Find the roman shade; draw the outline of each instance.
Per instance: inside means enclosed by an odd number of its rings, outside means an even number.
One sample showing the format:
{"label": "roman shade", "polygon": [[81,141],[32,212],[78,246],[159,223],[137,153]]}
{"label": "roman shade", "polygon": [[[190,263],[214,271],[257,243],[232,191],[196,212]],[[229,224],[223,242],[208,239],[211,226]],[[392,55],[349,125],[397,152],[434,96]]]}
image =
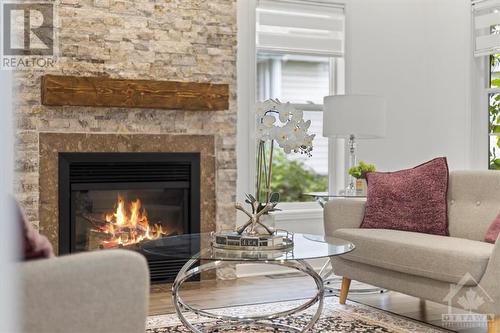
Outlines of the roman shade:
{"label": "roman shade", "polygon": [[344,7],[341,5],[316,1],[269,0],[259,0],[257,7],[257,29],[256,40],[258,49],[269,51],[278,50],[293,53],[305,53],[319,55],[342,57],[344,53],[344,34],[345,26]]}
{"label": "roman shade", "polygon": [[488,55],[500,52],[500,0],[477,0],[472,2],[473,29],[474,45],[474,56],[481,56]]}

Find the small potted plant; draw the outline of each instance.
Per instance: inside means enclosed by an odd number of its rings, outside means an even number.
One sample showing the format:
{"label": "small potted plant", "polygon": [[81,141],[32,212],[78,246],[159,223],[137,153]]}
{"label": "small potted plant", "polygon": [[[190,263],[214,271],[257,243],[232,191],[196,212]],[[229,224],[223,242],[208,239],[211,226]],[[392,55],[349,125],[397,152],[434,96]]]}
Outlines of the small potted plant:
{"label": "small potted plant", "polygon": [[356,195],[367,195],[367,190],[366,175],[367,173],[376,171],[376,167],[372,164],[368,164],[362,161],[360,161],[358,165],[350,168],[348,172],[350,176],[356,178]]}

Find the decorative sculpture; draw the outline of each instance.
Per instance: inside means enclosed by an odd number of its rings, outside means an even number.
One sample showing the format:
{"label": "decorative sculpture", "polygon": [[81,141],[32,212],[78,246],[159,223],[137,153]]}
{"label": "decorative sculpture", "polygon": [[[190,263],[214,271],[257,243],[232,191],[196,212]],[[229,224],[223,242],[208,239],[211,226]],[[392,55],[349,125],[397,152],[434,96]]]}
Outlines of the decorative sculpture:
{"label": "decorative sculpture", "polygon": [[244,231],[248,228],[247,233],[251,235],[255,235],[259,234],[257,227],[259,226],[263,227],[266,232],[271,236],[274,232],[273,228],[267,226],[260,221],[260,217],[268,212],[274,208],[274,205],[271,203],[266,204],[260,211],[257,211],[259,204],[258,202],[255,202],[252,207],[252,214],[248,211],[239,203],[235,203],[235,208],[243,212],[250,218],[248,222],[243,225],[236,230],[239,235],[243,234]]}

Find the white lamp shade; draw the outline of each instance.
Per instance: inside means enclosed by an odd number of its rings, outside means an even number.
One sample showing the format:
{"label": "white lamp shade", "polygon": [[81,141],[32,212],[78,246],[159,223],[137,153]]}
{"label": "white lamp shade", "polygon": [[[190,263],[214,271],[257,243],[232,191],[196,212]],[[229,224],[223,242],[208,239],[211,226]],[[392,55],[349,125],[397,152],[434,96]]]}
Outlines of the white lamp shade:
{"label": "white lamp shade", "polygon": [[367,139],[380,138],[386,136],[386,102],[384,98],[376,96],[362,95],[337,95],[335,96],[327,96],[324,98],[323,137],[348,137],[353,135],[358,139]]}

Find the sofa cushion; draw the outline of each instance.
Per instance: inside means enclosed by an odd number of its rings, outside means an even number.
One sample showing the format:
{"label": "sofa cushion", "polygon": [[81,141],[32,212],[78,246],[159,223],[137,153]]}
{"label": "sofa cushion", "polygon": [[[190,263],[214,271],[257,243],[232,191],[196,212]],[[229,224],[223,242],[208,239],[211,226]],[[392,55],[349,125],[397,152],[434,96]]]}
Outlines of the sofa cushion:
{"label": "sofa cushion", "polygon": [[[479,282],[485,271],[494,246],[488,243],[458,238],[386,229],[337,229],[333,236],[354,242],[356,248],[353,252],[343,255],[342,258],[353,261],[413,275],[425,277],[451,283],[458,283],[466,273],[470,273],[475,280]],[[465,285],[475,285],[474,281],[468,281]]]}
{"label": "sofa cushion", "polygon": [[365,214],[361,228],[391,229],[440,235],[448,235],[447,199],[448,181],[448,168],[446,158],[437,158],[413,168],[394,172],[372,172],[367,174],[368,192]]}

